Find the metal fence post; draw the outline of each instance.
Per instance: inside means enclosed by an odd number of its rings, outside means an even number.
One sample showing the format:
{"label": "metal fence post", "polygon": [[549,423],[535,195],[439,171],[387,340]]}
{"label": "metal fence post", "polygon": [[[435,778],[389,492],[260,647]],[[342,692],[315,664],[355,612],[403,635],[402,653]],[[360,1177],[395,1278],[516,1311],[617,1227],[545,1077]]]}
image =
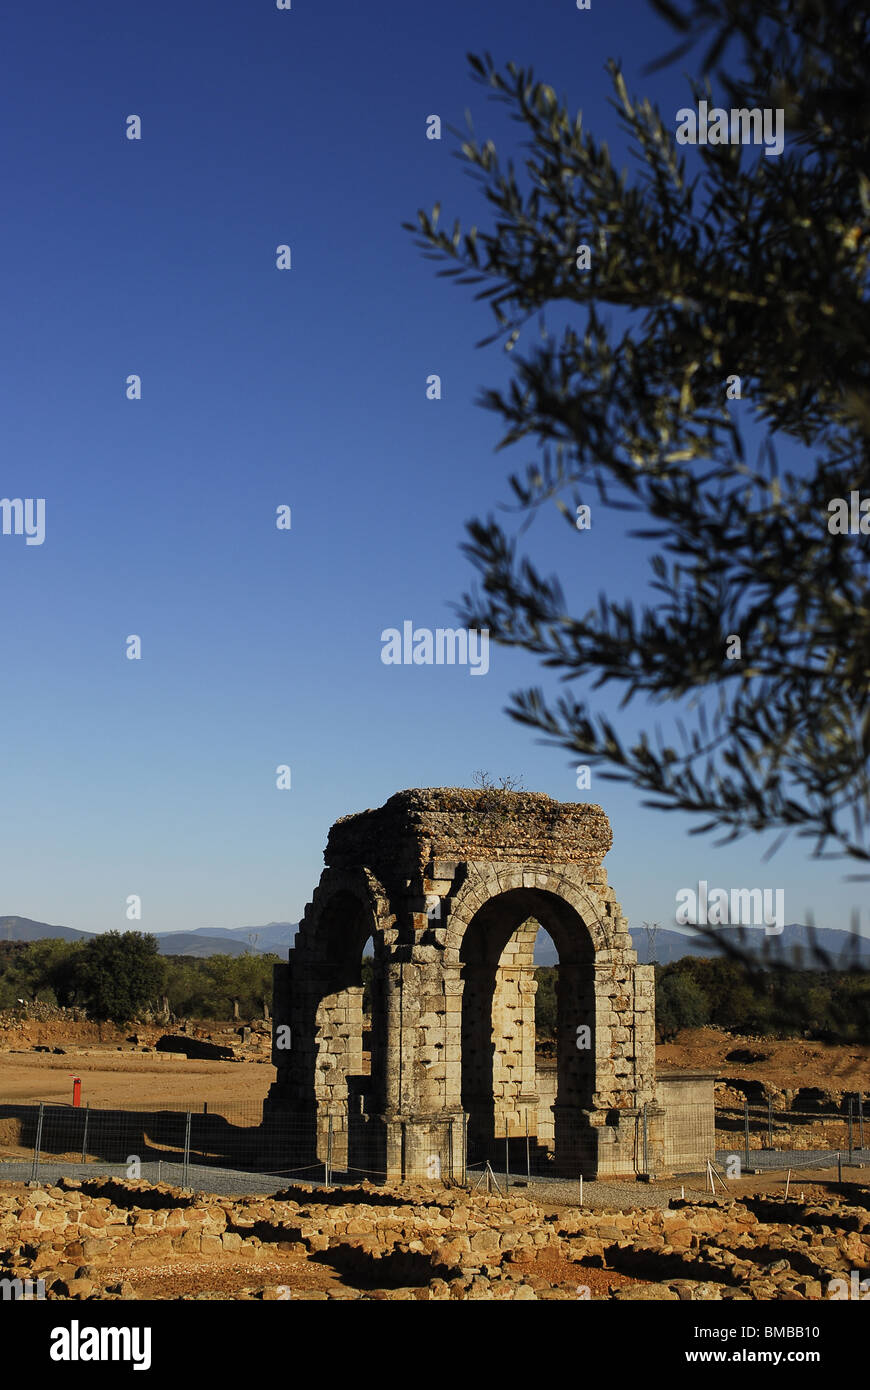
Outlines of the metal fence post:
{"label": "metal fence post", "polygon": [[44,1106],[44,1102],[40,1102],[39,1105],[33,1162],[30,1182],[36,1182],[38,1177],[39,1159],[43,1128]]}
{"label": "metal fence post", "polygon": [[529,1114],[528,1107],[526,1107],[525,1114],[525,1143],[526,1157],[527,1179],[527,1184],[530,1183],[530,1153],[529,1130]]}
{"label": "metal fence post", "polygon": [[649,1173],[649,1153],[648,1134],[646,1134],[646,1101],[643,1101],[643,1172]]}
{"label": "metal fence post", "polygon": [[87,1102],[83,1114],[82,1158],[81,1159],[83,1165],[87,1160],[87,1141],[89,1121],[89,1102]]}
{"label": "metal fence post", "polygon": [[509,1189],[510,1181],[509,1145],[508,1128],[508,1118],[506,1117],[505,1151],[506,1190]]}
{"label": "metal fence post", "polygon": [[189,1110],[186,1114],[182,1186],[186,1189],[189,1185],[190,1140],[191,1130],[192,1114]]}
{"label": "metal fence post", "polygon": [[744,1167],[748,1170],[750,1163],[750,1148],[749,1125],[749,1112],[748,1099],[744,1098],[744,1120],[745,1150]]}
{"label": "metal fence post", "polygon": [[850,1095],[848,1102],[848,1137],[849,1159],[851,1164],[853,1152],[853,1099]]}
{"label": "metal fence post", "polygon": [[772,1098],[768,1095],[768,1140],[769,1148],[773,1150],[772,1118]]}
{"label": "metal fence post", "polygon": [[859,1146],[863,1151],[864,1147],[864,1129],[863,1106],[863,1093],[859,1091],[858,1096],[859,1139]]}
{"label": "metal fence post", "polygon": [[333,1118],[331,1114],[328,1117],[327,1151],[325,1173],[325,1184],[328,1188],[331,1184],[332,1157],[333,1151]]}

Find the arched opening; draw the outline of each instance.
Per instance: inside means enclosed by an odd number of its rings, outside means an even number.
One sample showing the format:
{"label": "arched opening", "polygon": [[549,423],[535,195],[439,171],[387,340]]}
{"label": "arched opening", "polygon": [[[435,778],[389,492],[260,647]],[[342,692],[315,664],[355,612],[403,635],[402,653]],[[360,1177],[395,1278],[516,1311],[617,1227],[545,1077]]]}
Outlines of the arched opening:
{"label": "arched opening", "polygon": [[356,1180],[368,1179],[380,1174],[383,1168],[384,1137],[382,1124],[378,1118],[384,1107],[384,1098],[386,1029],[383,960],[377,948],[380,939],[370,934],[363,946],[360,964],[360,1049],[358,1071],[348,1075],[348,1135],[347,1176]]}
{"label": "arched opening", "polygon": [[375,962],[374,957],[374,942],[371,934],[362,948],[361,977],[363,986],[362,1007],[363,1022],[362,1043],[362,1070],[364,1075],[371,1076],[372,1024]]}
{"label": "arched opening", "polygon": [[[578,912],[557,895],[542,889],[514,889],[491,898],[473,917],[463,937],[459,960],[464,983],[462,1009],[462,1107],[468,1114],[469,1162],[489,1160],[514,1172],[525,1167],[527,1151],[531,1169],[576,1152],[576,1143],[566,1141],[571,1128],[580,1137],[582,1111],[591,1109],[594,1089],[594,949],[591,936]],[[558,973],[546,980],[551,993],[549,1069],[543,1046],[540,1064],[537,1059],[536,999],[541,984],[536,978],[536,945],[539,955],[555,957]]]}
{"label": "arched opening", "polygon": [[536,1158],[538,1168],[554,1157],[554,1117],[553,1110],[558,1094],[558,1044],[559,954],[551,935],[540,926],[534,942],[534,974],[536,989],[534,997],[535,1023],[535,1084],[536,1100],[535,1151],[529,1158]]}
{"label": "arched opening", "polygon": [[384,1006],[383,965],[380,936],[372,931],[372,915],[368,906],[349,891],[334,894],[324,909],[319,925],[320,947],[315,1022],[314,1088],[317,1102],[318,1154],[325,1161],[328,1156],[333,1171],[355,1176],[370,1173],[374,1160],[369,1122],[370,1114],[383,1107],[383,1096],[372,1091],[384,1073],[376,1051],[384,1046],[383,1010]]}

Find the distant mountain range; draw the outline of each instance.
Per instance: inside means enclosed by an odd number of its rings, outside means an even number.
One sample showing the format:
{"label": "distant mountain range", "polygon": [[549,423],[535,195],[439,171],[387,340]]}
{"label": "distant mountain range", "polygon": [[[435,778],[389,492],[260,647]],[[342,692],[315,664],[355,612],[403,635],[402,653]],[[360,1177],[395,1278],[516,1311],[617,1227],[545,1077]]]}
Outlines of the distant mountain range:
{"label": "distant mountain range", "polygon": [[[717,927],[717,935],[725,941],[729,938],[744,951],[768,956],[771,961],[781,960],[788,964],[805,969],[824,968],[813,958],[809,927],[803,924],[785,925],[780,936],[768,936],[760,929],[746,929],[741,939],[739,927]],[[658,929],[652,946],[645,928],[629,929],[640,963],[655,962],[663,966],[686,956],[712,957],[719,954],[715,944],[695,935],[674,930]],[[854,963],[870,970],[870,938],[837,929],[816,929],[815,934],[818,946],[832,959],[835,968],[847,968]],[[551,965],[559,963],[555,948],[550,940],[539,936],[535,954],[536,965]]]}
{"label": "distant mountain range", "polygon": [[[298,923],[274,922],[264,925],[233,928],[202,928],[184,932],[155,932],[162,955],[206,957],[219,954],[239,955],[249,951],[255,954],[276,953],[284,957],[295,936]],[[714,944],[688,933],[663,929],[657,930],[653,951],[645,928],[631,929],[631,936],[640,962],[666,964],[686,956],[715,956],[717,952]],[[769,951],[772,957],[806,969],[821,968],[812,958],[809,928],[801,924],[786,925],[780,936],[767,936],[759,929],[746,935],[742,947],[753,945],[753,953]],[[16,916],[0,917],[0,941],[33,941],[50,938],[72,941],[88,940],[96,934],[61,926],[56,926]],[[845,968],[854,963],[870,969],[870,938],[835,929],[819,929],[816,933],[819,944],[839,967]],[[556,949],[549,937],[538,935],[534,962],[538,965],[558,965]],[[739,928],[723,927],[717,930],[722,938],[738,938]]]}
{"label": "distant mountain range", "polygon": [[[802,969],[825,969],[814,957],[814,947],[825,952],[834,968],[846,969],[855,964],[870,970],[870,937],[839,929],[824,928],[811,930],[805,923],[784,925],[781,935],[766,935],[762,929],[719,928],[716,933],[724,940],[730,940],[741,949],[775,962],[780,961]],[[646,930],[641,928],[631,932],[640,960],[645,963],[652,959],[663,965],[687,955],[713,956],[717,954],[716,945],[676,931],[659,930],[655,938],[654,955],[650,954]]]}
{"label": "distant mountain range", "polygon": [[[185,932],[155,932],[161,954],[206,957],[219,954],[240,955],[248,951],[257,954],[275,953],[285,955],[298,928],[296,923],[283,922],[235,928],[203,928]],[[82,941],[95,937],[95,933],[33,921],[22,917],[11,916],[0,918],[0,941],[33,941],[50,938],[71,941]],[[131,930],[142,929],[131,922],[126,929]]]}

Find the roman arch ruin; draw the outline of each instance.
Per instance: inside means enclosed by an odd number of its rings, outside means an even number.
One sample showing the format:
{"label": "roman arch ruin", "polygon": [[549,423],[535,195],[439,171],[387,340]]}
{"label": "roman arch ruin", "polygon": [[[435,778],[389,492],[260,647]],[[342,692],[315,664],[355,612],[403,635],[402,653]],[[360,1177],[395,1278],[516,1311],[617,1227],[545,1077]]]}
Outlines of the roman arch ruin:
{"label": "roman arch ruin", "polygon": [[[654,1072],[654,968],[638,964],[627,925],[602,865],[613,838],[606,814],[596,805],[559,803],[542,794],[420,788],[397,793],[380,808],[341,818],[329,832],[323,876],[305,913],[287,964],[275,967],[273,1056],[277,1077],[266,1100],[265,1118],[290,1112],[306,1130],[310,1153],[323,1158],[328,1136],[333,1167],[394,1180],[420,1176],[464,1178],[467,1164],[504,1151],[505,1139],[547,1154],[555,1172],[633,1176],[641,1167],[638,1117],[646,1106],[647,1149],[660,1146]],[[547,1069],[535,1060],[534,940],[540,925],[549,933],[559,953],[556,1056]],[[370,1014],[364,1019],[361,959],[370,937],[374,958]]]}

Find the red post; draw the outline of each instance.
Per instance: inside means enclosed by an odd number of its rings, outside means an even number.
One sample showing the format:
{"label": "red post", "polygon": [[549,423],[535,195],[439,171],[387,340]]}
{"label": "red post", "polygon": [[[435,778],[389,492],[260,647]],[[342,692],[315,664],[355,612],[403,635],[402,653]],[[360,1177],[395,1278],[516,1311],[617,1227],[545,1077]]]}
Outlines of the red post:
{"label": "red post", "polygon": [[73,1107],[80,1107],[81,1085],[81,1079],[77,1077],[74,1077],[73,1094]]}

